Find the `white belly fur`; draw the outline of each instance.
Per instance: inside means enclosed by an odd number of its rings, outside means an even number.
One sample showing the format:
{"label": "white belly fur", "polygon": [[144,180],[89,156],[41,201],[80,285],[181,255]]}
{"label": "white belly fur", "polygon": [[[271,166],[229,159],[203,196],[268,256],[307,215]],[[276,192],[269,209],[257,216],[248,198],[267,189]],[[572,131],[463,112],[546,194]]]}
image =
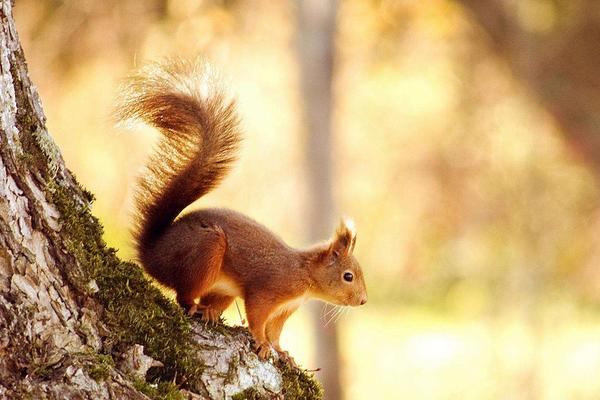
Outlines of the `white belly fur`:
{"label": "white belly fur", "polygon": [[[225,276],[221,276],[213,285],[208,292],[212,292],[227,296],[242,297],[242,292],[239,286],[231,279]],[[287,301],[278,306],[277,310],[271,315],[271,318],[282,314],[285,312],[292,312],[308,300],[306,294]]]}

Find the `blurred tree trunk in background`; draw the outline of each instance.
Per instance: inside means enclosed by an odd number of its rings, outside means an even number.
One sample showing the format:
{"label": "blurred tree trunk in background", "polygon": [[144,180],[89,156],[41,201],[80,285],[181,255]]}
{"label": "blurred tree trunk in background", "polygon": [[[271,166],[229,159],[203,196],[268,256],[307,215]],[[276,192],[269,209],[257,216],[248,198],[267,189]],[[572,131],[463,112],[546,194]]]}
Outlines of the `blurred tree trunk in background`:
{"label": "blurred tree trunk in background", "polygon": [[600,177],[600,52],[597,47],[600,42],[600,2],[593,0],[571,1],[510,1],[488,0],[459,0],[470,12],[488,34],[494,49],[510,66],[517,77],[526,85],[558,123],[566,140],[591,166],[597,177]]}
{"label": "blurred tree trunk in background", "polygon": [[[331,234],[334,211],[332,195],[331,129],[332,85],[335,25],[337,5],[335,0],[302,0],[298,3],[298,39],[304,119],[306,130],[306,158],[308,186],[308,235],[311,242],[323,240]],[[324,387],[325,399],[336,400],[343,398],[339,376],[340,369],[337,327],[335,323],[329,323],[326,327],[320,318],[321,305],[313,304],[311,310],[315,334],[317,366],[323,368],[318,375]]]}

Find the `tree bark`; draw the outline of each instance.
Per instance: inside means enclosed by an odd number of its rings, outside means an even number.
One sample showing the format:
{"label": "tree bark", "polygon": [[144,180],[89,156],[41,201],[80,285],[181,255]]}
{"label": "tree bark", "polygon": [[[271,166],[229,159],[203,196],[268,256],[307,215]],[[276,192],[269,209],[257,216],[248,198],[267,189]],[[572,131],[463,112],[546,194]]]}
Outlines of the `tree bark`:
{"label": "tree bark", "polygon": [[114,399],[186,398],[254,398],[320,398],[320,389],[312,377],[281,362],[261,362],[251,349],[251,338],[246,329],[223,326],[207,327],[186,317],[174,303],[168,300],[152,285],[135,264],[123,262],[103,243],[101,226],[89,211],[93,196],[81,188],[65,165],[58,149],[47,132],[40,100],[27,75],[27,68],[13,20],[11,0],[0,0],[0,398],[71,399]]}

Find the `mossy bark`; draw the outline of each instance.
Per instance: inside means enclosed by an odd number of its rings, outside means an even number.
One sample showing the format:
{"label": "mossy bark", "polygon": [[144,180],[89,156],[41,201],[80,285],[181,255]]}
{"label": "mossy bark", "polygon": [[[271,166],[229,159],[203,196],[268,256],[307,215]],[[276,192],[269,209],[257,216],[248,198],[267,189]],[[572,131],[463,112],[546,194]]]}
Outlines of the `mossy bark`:
{"label": "mossy bark", "polygon": [[312,377],[300,370],[278,363],[260,361],[251,349],[251,338],[245,329],[221,326],[210,328],[188,318],[145,277],[137,265],[119,260],[114,251],[104,244],[100,223],[89,213],[93,195],[81,188],[65,165],[59,151],[45,128],[45,119],[37,93],[28,78],[26,65],[11,13],[12,5],[9,0],[0,0],[0,398],[61,398],[117,399],[240,398],[251,392],[251,398],[321,398],[321,390]]}

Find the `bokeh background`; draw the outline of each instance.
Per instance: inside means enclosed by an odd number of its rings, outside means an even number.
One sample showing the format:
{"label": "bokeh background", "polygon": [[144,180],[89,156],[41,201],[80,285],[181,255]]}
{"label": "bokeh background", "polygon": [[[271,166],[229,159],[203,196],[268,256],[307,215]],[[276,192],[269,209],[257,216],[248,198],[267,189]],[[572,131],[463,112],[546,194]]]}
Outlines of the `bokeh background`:
{"label": "bokeh background", "polygon": [[[334,10],[331,88],[331,142],[329,155],[334,214],[353,216],[359,231],[356,252],[365,270],[370,298],[366,306],[348,311],[334,325],[329,309],[317,304],[321,325],[337,326],[339,345],[339,376],[344,399],[600,399],[600,199],[600,3],[593,0],[347,0],[334,3],[323,2]],[[300,45],[304,39],[298,15],[303,2],[255,0],[17,0],[15,17],[33,81],[39,89],[50,129],[72,171],[98,197],[93,210],[105,225],[106,239],[126,259],[134,257],[129,237],[134,182],[156,138],[150,130],[122,131],[113,126],[111,111],[120,81],[138,65],[170,55],[207,57],[219,68],[237,99],[246,135],[239,163],[218,190],[205,197],[197,206],[223,206],[242,211],[275,230],[291,245],[309,245],[311,190],[303,84]],[[320,367],[314,349],[319,337],[308,307],[295,314],[284,330],[283,345],[307,368]],[[229,323],[241,323],[235,308],[226,313]],[[333,217],[325,223],[333,230]]]}

